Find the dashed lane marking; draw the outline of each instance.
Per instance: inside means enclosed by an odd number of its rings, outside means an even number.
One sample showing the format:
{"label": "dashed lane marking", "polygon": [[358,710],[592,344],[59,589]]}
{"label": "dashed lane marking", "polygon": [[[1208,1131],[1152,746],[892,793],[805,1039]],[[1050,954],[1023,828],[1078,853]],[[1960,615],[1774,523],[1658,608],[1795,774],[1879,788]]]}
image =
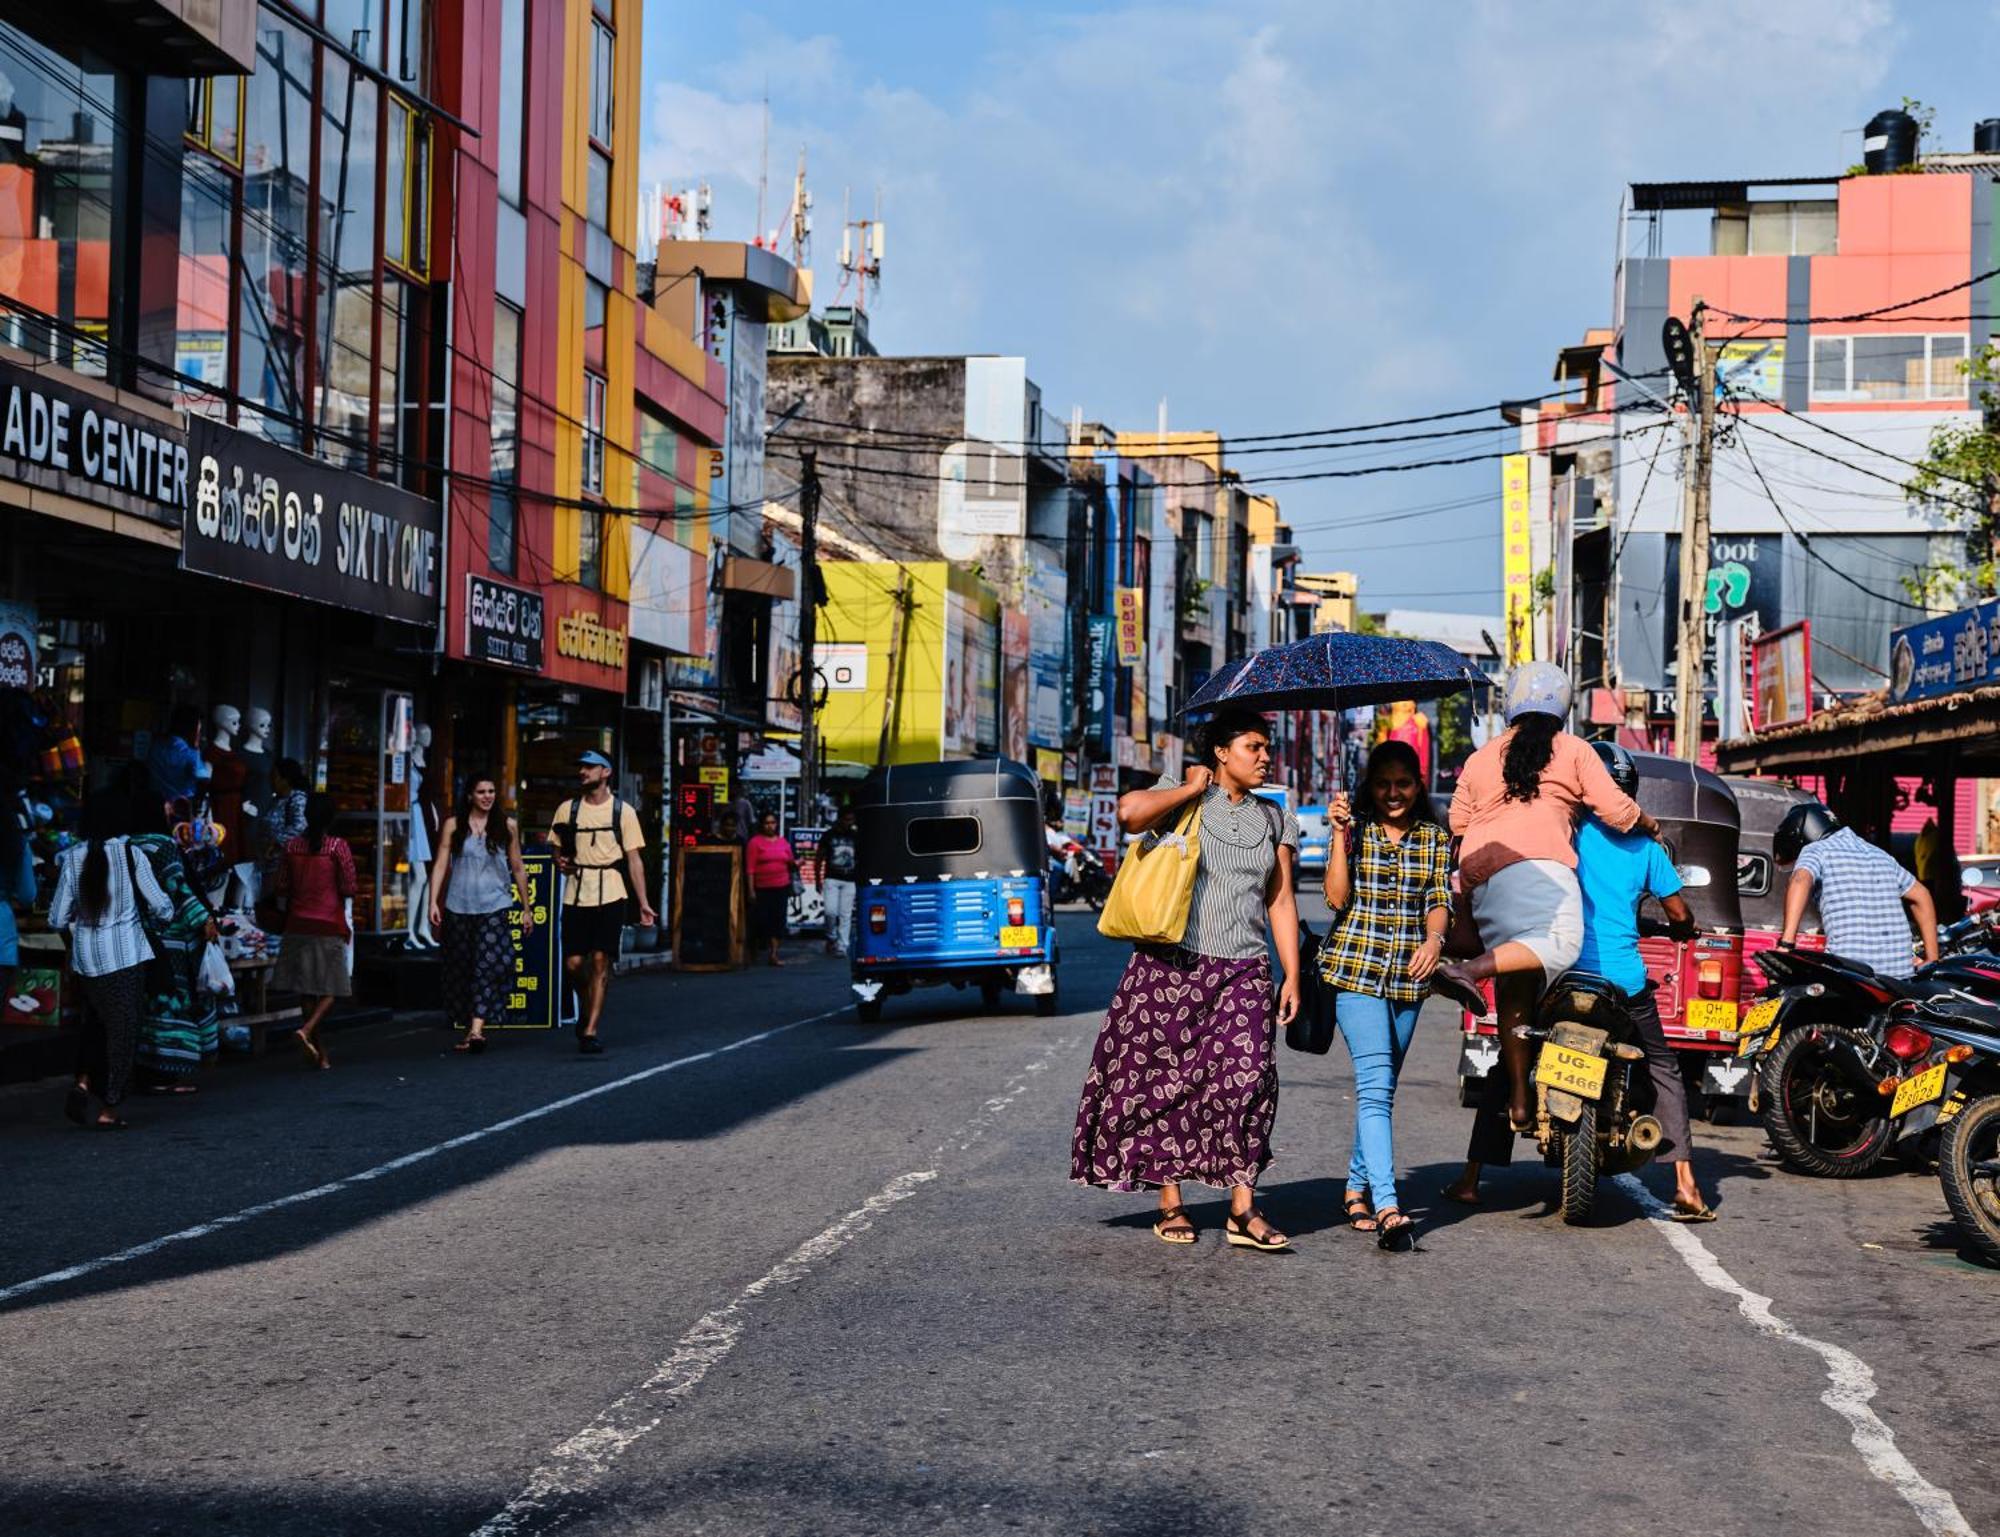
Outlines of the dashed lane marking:
{"label": "dashed lane marking", "polygon": [[1851,1350],[1805,1335],[1772,1311],[1772,1299],[1754,1292],[1737,1281],[1690,1228],[1673,1220],[1670,1208],[1630,1173],[1617,1176],[1617,1181],[1643,1209],[1654,1226],[1704,1284],[1735,1299],[1739,1312],[1763,1334],[1806,1349],[1822,1358],[1829,1384],[1820,1401],[1849,1423],[1852,1442],[1870,1473],[1904,1500],[1933,1537],[1978,1537],[1949,1492],[1927,1481],[1897,1446],[1893,1432],[1869,1405],[1877,1390],[1873,1369]]}
{"label": "dashed lane marking", "polygon": [[937,1179],[945,1156],[968,1150],[1006,1109],[1027,1092],[1055,1055],[1075,1044],[1068,1039],[1052,1042],[933,1152],[926,1166],[897,1175],[859,1205],[807,1240],[726,1303],[703,1316],[680,1339],[651,1376],[609,1406],[585,1428],[558,1445],[513,1500],[476,1530],[474,1537],[520,1537],[553,1531],[579,1512],[581,1499],[609,1473],[619,1458],[660,1424],[739,1343],[752,1310],[779,1289],[796,1283],[867,1230],[877,1218]]}

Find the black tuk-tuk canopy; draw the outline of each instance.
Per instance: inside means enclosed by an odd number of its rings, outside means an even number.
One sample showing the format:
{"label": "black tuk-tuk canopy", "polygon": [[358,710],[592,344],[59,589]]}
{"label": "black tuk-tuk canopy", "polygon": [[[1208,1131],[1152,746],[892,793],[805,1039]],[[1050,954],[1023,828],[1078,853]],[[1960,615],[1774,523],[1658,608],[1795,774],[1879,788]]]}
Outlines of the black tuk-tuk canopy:
{"label": "black tuk-tuk canopy", "polygon": [[1028,766],[1002,757],[889,766],[872,771],[859,785],[852,801],[858,824],[858,877],[862,880],[997,878],[1015,871],[1034,876],[1045,874],[1048,862],[1038,779]]}
{"label": "black tuk-tuk canopy", "polygon": [[1683,895],[1697,923],[1706,928],[1742,929],[1742,920],[1737,879],[1737,863],[1740,816],[1736,800],[1728,785],[1716,774],[1679,759],[1658,754],[1633,753],[1639,775],[1638,802],[1661,823],[1664,840],[1684,883]]}

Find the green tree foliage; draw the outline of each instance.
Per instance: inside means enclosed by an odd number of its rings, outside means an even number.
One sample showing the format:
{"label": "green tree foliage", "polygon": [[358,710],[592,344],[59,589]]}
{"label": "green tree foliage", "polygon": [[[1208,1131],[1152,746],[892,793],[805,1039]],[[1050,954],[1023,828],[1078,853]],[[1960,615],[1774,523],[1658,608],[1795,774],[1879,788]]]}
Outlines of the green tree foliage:
{"label": "green tree foliage", "polygon": [[2000,499],[2000,393],[1987,387],[2000,385],[2000,345],[1991,345],[1962,367],[1982,408],[1982,421],[1976,425],[1943,424],[1933,430],[1919,469],[1905,485],[1910,497],[1937,510],[1962,538],[1955,558],[1935,559],[1903,582],[1914,601],[1943,606],[1970,596],[1985,596],[1995,593],[2000,522],[1995,505]]}

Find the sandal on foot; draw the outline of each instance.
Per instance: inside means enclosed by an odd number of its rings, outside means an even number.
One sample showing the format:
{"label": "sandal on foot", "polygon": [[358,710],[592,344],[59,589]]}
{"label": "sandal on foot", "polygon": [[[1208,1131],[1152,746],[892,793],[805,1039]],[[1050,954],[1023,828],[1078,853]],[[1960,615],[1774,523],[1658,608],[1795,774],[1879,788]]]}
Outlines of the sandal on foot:
{"label": "sandal on foot", "polygon": [[[1162,1241],[1175,1246],[1192,1246],[1197,1240],[1197,1230],[1182,1206],[1177,1205],[1160,1212],[1152,1227],[1154,1234]],[[1186,1222],[1186,1228],[1168,1227],[1172,1222]]]}
{"label": "sandal on foot", "polygon": [[1692,1208],[1683,1205],[1677,1201],[1673,1204],[1672,1217],[1674,1221],[1684,1223],[1703,1223],[1715,1221],[1718,1214],[1704,1202],[1699,1202]]}
{"label": "sandal on foot", "polygon": [[1442,998],[1477,1018],[1482,1018],[1490,1011],[1491,1005],[1477,987],[1459,975],[1440,967],[1433,971],[1429,980],[1432,994]]}
{"label": "sandal on foot", "polygon": [[301,1049],[308,1057],[315,1068],[324,1068],[327,1064],[324,1054],[312,1037],[303,1031],[298,1031],[295,1037]]}
{"label": "sandal on foot", "polygon": [[1350,1196],[1345,1203],[1345,1216],[1347,1224],[1351,1230],[1362,1232],[1376,1231],[1378,1224],[1366,1198],[1358,1196]]}
{"label": "sandal on foot", "polygon": [[1252,1224],[1261,1219],[1262,1214],[1253,1208],[1240,1217],[1232,1213],[1225,1219],[1225,1236],[1229,1245],[1249,1248],[1265,1252],[1277,1252],[1290,1250],[1290,1239],[1270,1226],[1267,1220],[1265,1233],[1261,1238],[1251,1231]]}
{"label": "sandal on foot", "polygon": [[457,1052],[468,1054],[478,1054],[484,1051],[488,1043],[483,1034],[477,1035],[468,1034],[454,1045],[453,1050]]}
{"label": "sandal on foot", "polygon": [[1414,1247],[1415,1239],[1414,1225],[1411,1219],[1397,1208],[1384,1208],[1379,1215],[1378,1248],[1386,1252],[1406,1252]]}
{"label": "sandal on foot", "polygon": [[64,1105],[64,1115],[78,1126],[87,1126],[89,1122],[88,1110],[89,1106],[89,1092],[80,1086],[72,1086],[66,1094]]}

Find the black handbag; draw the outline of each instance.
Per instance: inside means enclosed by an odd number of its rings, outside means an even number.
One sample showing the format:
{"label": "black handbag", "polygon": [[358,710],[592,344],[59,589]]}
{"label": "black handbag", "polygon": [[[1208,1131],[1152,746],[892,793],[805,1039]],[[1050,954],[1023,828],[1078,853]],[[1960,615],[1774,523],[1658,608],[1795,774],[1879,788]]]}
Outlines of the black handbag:
{"label": "black handbag", "polygon": [[1320,974],[1320,954],[1322,939],[1301,920],[1299,948],[1299,1009],[1286,1027],[1285,1042],[1290,1049],[1316,1055],[1325,1055],[1330,1049],[1335,1030],[1333,989],[1325,984]]}

